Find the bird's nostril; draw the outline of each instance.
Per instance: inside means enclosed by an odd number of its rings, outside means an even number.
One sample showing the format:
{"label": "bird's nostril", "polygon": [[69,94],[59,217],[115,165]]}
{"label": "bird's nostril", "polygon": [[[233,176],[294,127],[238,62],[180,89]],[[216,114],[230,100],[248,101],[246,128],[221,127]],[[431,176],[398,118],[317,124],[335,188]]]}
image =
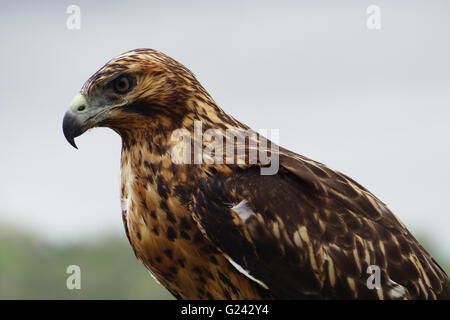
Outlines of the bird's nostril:
{"label": "bird's nostril", "polygon": [[76,109],[80,112],[84,111],[86,108],[86,106],[84,105],[82,105],[80,106]]}

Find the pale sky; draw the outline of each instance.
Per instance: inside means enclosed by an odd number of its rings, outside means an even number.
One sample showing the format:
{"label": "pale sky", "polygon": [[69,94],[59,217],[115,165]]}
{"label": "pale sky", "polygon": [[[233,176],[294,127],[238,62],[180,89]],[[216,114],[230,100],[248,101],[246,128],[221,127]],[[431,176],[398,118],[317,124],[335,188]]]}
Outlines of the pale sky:
{"label": "pale sky", "polygon": [[[253,128],[280,128],[280,145],[326,164],[352,177],[371,191],[391,209],[414,234],[429,233],[436,246],[447,255],[450,248],[450,210],[447,205],[450,189],[450,124],[450,1],[416,1],[298,1],[288,2],[250,1],[246,2],[176,1],[109,2],[69,1],[48,2],[26,1],[2,4],[0,27],[2,46],[0,57],[1,76],[0,139],[0,225],[21,225],[52,241],[75,240],[108,232],[123,232],[119,201],[120,138],[108,129],[95,129],[78,139],[79,150],[75,150],[66,142],[61,129],[62,118],[71,100],[91,74],[116,55],[134,48],[145,47],[157,49],[180,61],[193,71],[222,108]],[[81,8],[81,30],[67,30],[66,7],[75,3]],[[366,8],[374,3],[381,8],[381,31],[368,30]]]}

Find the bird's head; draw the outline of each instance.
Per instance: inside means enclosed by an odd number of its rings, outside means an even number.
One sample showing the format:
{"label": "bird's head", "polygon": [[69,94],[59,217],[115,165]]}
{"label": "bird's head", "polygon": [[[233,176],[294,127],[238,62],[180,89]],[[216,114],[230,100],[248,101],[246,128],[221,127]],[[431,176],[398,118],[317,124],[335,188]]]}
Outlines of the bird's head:
{"label": "bird's head", "polygon": [[185,114],[190,111],[188,101],[195,95],[201,94],[210,99],[207,93],[198,82],[193,74],[181,64],[169,57],[155,50],[149,49],[137,49],[120,55],[110,61],[87,80],[81,90],[74,98],[64,117],[63,124],[64,135],[71,145],[76,147],[74,139],[92,127],[109,127],[122,135],[140,127],[149,125],[150,120],[153,125],[162,126],[171,119],[182,119]]}

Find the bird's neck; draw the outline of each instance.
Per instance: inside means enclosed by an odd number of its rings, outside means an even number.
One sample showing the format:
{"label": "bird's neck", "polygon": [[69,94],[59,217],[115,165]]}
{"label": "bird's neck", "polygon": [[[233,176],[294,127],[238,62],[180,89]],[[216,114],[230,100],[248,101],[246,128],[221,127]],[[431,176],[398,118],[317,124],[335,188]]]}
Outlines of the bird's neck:
{"label": "bird's neck", "polygon": [[[193,96],[182,105],[171,106],[145,105],[137,105],[132,107],[133,112],[126,114],[127,124],[115,130],[122,136],[123,154],[123,160],[129,157],[136,166],[142,166],[146,161],[155,165],[163,161],[166,166],[173,165],[198,165],[198,170],[193,170],[193,166],[189,166],[190,171],[202,170],[203,158],[197,154],[211,146],[212,141],[220,140],[224,141],[229,133],[244,132],[250,129],[219,108],[209,95]],[[181,154],[183,159],[178,158]]]}

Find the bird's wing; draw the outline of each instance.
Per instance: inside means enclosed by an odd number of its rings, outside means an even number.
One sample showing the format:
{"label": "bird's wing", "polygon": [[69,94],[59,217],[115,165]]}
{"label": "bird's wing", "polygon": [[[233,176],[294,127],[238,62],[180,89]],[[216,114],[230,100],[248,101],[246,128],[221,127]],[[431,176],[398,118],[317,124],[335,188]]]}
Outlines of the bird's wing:
{"label": "bird's wing", "polygon": [[[415,297],[432,298],[448,290],[448,278],[430,256],[381,201],[351,179],[318,163],[285,150],[280,151],[280,169],[276,175],[261,175],[258,166],[234,170],[232,174],[223,175],[219,173],[203,180],[199,186],[192,204],[193,217],[202,231],[219,249],[237,269],[262,286],[267,288],[274,296],[285,299],[300,298],[395,298],[399,299]],[[369,279],[372,289],[367,286],[368,279],[378,266],[381,277]],[[377,288],[379,278],[381,289]]]}

